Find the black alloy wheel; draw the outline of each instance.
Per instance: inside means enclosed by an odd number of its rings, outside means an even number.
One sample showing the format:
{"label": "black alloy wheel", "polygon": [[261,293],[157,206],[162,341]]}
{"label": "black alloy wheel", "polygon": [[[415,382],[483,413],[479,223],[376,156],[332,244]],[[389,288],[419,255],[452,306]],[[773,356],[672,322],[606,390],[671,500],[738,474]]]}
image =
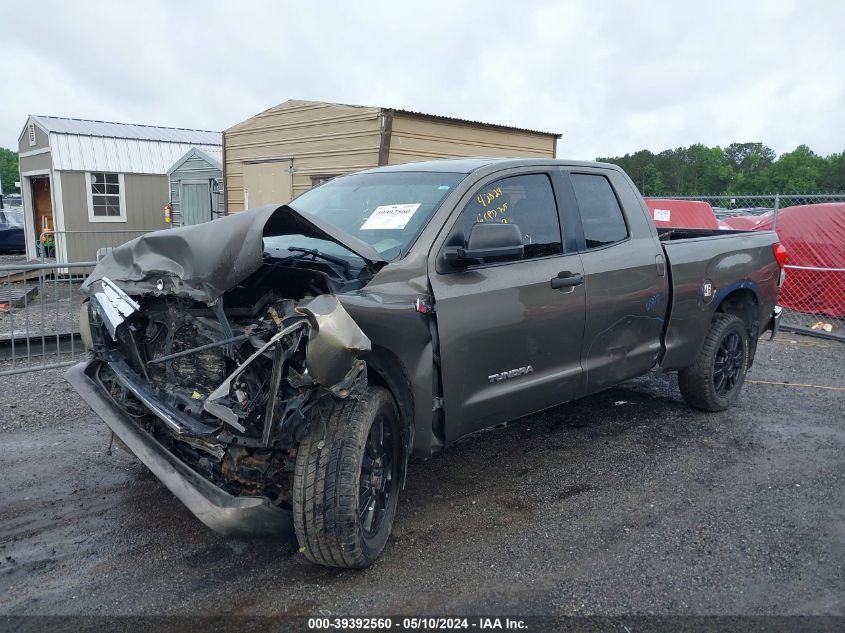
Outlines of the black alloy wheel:
{"label": "black alloy wheel", "polygon": [[742,388],[749,365],[749,328],[737,315],[716,312],[694,363],[678,371],[678,382],[681,393],[687,403],[695,409],[714,412],[725,410],[735,402]]}
{"label": "black alloy wheel", "polygon": [[374,421],[368,434],[362,461],[359,489],[359,502],[358,511],[361,522],[363,534],[366,539],[371,539],[381,530],[388,510],[395,485],[393,464],[395,459],[393,452],[394,445],[390,427],[386,422],[384,415],[379,415]]}
{"label": "black alloy wheel", "polygon": [[713,383],[716,393],[721,397],[726,397],[738,384],[740,375],[743,369],[745,353],[739,333],[731,330],[722,340],[716,354],[713,369]]}

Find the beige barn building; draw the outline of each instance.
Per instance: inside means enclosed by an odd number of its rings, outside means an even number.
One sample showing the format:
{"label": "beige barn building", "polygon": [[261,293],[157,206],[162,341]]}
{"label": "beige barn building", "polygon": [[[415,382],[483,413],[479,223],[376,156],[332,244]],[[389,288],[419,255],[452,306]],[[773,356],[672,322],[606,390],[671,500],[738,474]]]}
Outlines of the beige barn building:
{"label": "beige barn building", "polygon": [[224,131],[223,152],[226,210],[230,213],[271,203],[283,203],[334,176],[378,166],[444,158],[477,156],[494,157],[555,157],[558,134],[484,123],[382,107],[370,107],[295,100],[289,100],[252,117]]}

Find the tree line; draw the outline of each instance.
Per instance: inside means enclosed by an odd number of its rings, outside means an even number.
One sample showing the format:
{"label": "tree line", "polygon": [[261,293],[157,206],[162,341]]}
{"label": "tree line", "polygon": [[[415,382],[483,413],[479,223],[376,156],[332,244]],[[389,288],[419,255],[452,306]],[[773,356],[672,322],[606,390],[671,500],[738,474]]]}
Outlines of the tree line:
{"label": "tree line", "polygon": [[0,183],[2,183],[2,193],[12,193],[18,191],[15,187],[15,182],[19,180],[18,159],[17,153],[7,149],[0,147]]}
{"label": "tree line", "polygon": [[[793,151],[777,156],[773,150],[761,143],[733,143],[724,148],[696,144],[655,153],[645,149],[618,157],[600,157],[595,160],[617,164],[626,171],[644,195],[658,196],[669,195],[729,195],[779,193],[845,193],[845,152],[823,156],[816,154],[807,145],[800,145]],[[0,179],[4,193],[16,192],[14,185],[18,178],[18,158],[16,152],[0,147]]]}
{"label": "tree line", "polygon": [[656,154],[646,149],[616,157],[600,157],[595,160],[616,164],[625,170],[645,196],[717,195],[815,193],[845,193],[845,152],[823,156],[816,154],[806,145],[800,145],[793,151],[778,155],[762,143],[733,143],[724,148],[699,144],[662,151]]}

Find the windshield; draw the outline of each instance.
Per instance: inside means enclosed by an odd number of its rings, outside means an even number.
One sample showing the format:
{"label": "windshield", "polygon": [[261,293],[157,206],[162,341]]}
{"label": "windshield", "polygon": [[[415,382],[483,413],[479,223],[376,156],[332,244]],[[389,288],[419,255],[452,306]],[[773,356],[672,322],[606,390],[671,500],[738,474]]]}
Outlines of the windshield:
{"label": "windshield", "polygon": [[[466,174],[421,172],[378,172],[338,177],[303,194],[289,204],[298,211],[314,215],[372,246],[386,260],[395,259],[405,253],[446,196]],[[265,237],[266,248],[282,250],[290,246],[313,248],[340,255],[337,245],[327,246],[327,242],[294,235]],[[339,249],[349,255],[345,249]]]}

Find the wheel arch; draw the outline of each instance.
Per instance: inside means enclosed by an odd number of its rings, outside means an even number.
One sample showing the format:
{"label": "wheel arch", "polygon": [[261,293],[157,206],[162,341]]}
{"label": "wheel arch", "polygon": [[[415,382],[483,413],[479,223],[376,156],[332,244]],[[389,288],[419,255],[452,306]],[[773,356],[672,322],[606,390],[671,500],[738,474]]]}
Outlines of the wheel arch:
{"label": "wheel arch", "polygon": [[714,313],[720,313],[734,315],[743,321],[748,335],[749,347],[749,367],[752,365],[756,351],[760,321],[759,298],[753,285],[744,285],[736,287],[725,294],[720,300]]}
{"label": "wheel arch", "polygon": [[409,458],[412,450],[414,430],[414,397],[412,385],[402,363],[397,356],[387,349],[376,344],[372,344],[371,351],[366,358],[368,369],[368,383],[384,387],[391,393],[397,406],[402,432],[402,469],[400,475],[403,486]]}
{"label": "wheel arch", "polygon": [[759,324],[759,300],[756,293],[752,287],[740,287],[732,290],[725,296],[721,300],[717,306],[716,311],[737,316],[744,322],[749,331]]}

